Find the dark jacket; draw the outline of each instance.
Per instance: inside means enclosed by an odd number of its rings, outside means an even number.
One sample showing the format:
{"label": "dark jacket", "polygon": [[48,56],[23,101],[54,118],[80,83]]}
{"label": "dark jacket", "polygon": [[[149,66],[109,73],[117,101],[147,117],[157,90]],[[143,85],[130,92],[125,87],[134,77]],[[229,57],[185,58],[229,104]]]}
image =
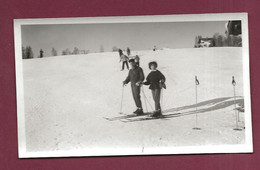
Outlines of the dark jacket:
{"label": "dark jacket", "polygon": [[149,89],[161,89],[160,81],[162,81],[164,83],[166,80],[165,76],[158,70],[154,71],[151,71],[147,77],[146,80],[147,81],[142,84],[146,85],[150,85]]}
{"label": "dark jacket", "polygon": [[127,77],[124,82],[125,82],[125,84],[129,83],[131,81],[132,84],[134,84],[138,82],[143,82],[144,78],[144,74],[142,68],[137,66],[137,67],[134,68],[129,70],[129,73]]}

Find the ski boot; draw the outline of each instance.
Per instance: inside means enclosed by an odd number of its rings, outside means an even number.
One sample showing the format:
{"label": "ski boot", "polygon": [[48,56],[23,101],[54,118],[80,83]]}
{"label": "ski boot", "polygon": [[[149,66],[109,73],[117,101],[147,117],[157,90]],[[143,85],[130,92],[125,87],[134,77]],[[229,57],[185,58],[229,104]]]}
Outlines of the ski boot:
{"label": "ski boot", "polygon": [[162,117],[162,113],[160,109],[158,110],[157,110],[150,116],[156,118]]}
{"label": "ski boot", "polygon": [[143,115],[144,114],[142,109],[140,108],[137,109],[137,110],[133,112],[134,114],[139,115]]}

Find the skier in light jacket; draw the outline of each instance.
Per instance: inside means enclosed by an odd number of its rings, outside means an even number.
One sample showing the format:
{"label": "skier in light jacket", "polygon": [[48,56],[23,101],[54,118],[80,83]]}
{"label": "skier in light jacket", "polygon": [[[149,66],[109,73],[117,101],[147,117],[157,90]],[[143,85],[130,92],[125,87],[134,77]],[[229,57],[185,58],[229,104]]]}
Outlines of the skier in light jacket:
{"label": "skier in light jacket", "polygon": [[120,57],[120,61],[118,62],[122,62],[122,67],[121,71],[125,70],[124,69],[125,64],[126,65],[128,70],[129,70],[128,62],[129,58],[125,55],[123,53]]}

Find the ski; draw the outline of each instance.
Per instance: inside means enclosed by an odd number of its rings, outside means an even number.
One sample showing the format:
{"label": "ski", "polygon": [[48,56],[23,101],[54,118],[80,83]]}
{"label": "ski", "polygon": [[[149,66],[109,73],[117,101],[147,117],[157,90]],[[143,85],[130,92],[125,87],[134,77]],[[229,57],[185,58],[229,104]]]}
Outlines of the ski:
{"label": "ski", "polygon": [[109,117],[102,117],[107,120],[112,121],[123,119],[131,118],[145,116],[152,114],[151,112],[147,112],[141,115],[132,114],[121,116],[113,117],[107,118]]}
{"label": "ski", "polygon": [[126,123],[130,122],[145,121],[152,120],[161,119],[165,119],[169,118],[176,117],[180,116],[181,113],[172,113],[174,114],[169,114],[156,117],[149,116],[141,117],[132,117],[131,119],[131,117],[119,120],[122,122]]}

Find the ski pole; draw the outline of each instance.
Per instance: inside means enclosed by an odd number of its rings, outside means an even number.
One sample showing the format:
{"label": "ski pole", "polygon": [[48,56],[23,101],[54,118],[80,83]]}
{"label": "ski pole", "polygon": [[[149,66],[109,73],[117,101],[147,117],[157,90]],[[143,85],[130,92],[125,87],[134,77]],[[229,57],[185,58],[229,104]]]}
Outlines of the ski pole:
{"label": "ski pole", "polygon": [[198,97],[197,92],[197,86],[200,84],[197,78],[197,76],[195,76],[195,95],[196,109],[196,126],[192,129],[196,130],[200,130],[200,128],[198,128],[197,123],[198,125],[198,121],[197,108],[197,97],[198,99],[197,95]]}
{"label": "ski pole", "polygon": [[123,114],[122,111],[123,98],[124,92],[124,84],[122,87],[121,101],[120,108],[120,112],[118,113]]}
{"label": "ski pole", "polygon": [[239,128],[238,127],[239,115],[237,111],[236,110],[236,102],[235,104],[236,100],[236,95],[235,90],[236,82],[233,75],[232,77],[232,81],[234,96],[234,110],[236,118],[236,128],[233,130],[243,130]]}
{"label": "ski pole", "polygon": [[147,113],[148,111],[146,100],[144,92],[143,87],[141,87],[142,89],[142,91],[144,98],[146,110]]}
{"label": "ski pole", "polygon": [[148,99],[145,94],[142,86],[142,91],[144,98],[147,102],[152,110],[153,110],[153,108],[151,104],[148,100]]}
{"label": "ski pole", "polygon": [[161,90],[161,112],[163,112],[163,106],[164,108],[163,103],[163,87]]}
{"label": "ski pole", "polygon": [[[236,98],[236,91],[235,90],[236,82],[234,78],[234,76],[232,76],[232,82],[234,94],[234,108],[236,113],[236,102],[235,104]],[[239,111],[237,111],[237,118],[238,122],[240,122],[239,117]]]}

